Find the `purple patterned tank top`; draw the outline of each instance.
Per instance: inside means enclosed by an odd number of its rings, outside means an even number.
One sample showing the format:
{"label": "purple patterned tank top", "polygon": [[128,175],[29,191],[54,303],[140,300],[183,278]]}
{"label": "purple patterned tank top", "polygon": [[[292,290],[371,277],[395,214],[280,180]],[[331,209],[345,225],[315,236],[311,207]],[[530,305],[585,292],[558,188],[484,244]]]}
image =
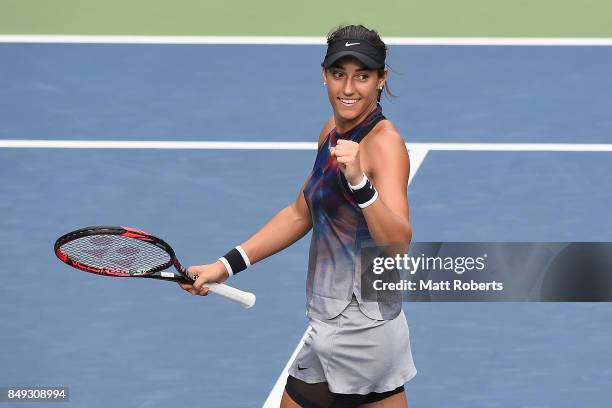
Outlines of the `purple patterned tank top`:
{"label": "purple patterned tank top", "polygon": [[360,243],[372,240],[364,216],[348,186],[348,184],[335,159],[330,156],[330,147],[335,146],[338,139],[352,140],[359,143],[373,128],[378,122],[384,119],[381,106],[375,108],[362,122],[346,133],[342,134],[333,129],[319,148],[312,171],[304,189],[304,195],[312,217],[313,232],[310,246],[307,282],[307,311],[309,316],[320,319],[330,319],[342,312],[350,302],[354,294],[363,313],[372,318],[387,320],[396,316],[401,311],[401,305],[391,311],[375,302],[362,302],[359,285],[358,260]]}

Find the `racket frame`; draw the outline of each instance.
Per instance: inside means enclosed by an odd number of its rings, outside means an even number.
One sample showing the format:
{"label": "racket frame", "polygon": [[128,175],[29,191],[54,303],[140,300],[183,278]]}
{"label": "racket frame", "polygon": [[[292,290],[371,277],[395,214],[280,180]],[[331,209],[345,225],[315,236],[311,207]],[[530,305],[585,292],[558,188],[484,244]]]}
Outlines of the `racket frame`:
{"label": "racket frame", "polygon": [[[171,246],[161,239],[145,232],[131,227],[107,226],[92,226],[73,231],[64,235],[57,239],[54,245],[55,254],[61,261],[77,269],[104,276],[148,278],[185,283],[191,283],[195,282],[187,274],[186,270],[177,259],[174,251]],[[61,250],[61,246],[76,239],[96,235],[105,235],[122,236],[137,239],[154,245],[163,250],[170,256],[170,260],[164,264],[150,269],[142,273],[130,273],[127,269],[123,271],[106,268],[100,268],[84,264],[71,258]],[[243,291],[221,283],[206,283],[205,286],[212,292],[241,304],[246,308],[252,307],[256,301],[256,297],[253,293]],[[170,266],[174,266],[178,274],[171,272],[164,273]]]}
{"label": "racket frame", "polygon": [[[54,245],[54,250],[57,257],[63,262],[75,268],[88,272],[100,275],[118,277],[139,277],[187,283],[195,282],[186,274],[186,270],[178,260],[173,249],[168,243],[157,237],[140,230],[131,227],[105,226],[90,226],[70,232],[58,238]],[[154,245],[163,250],[170,256],[170,260],[166,263],[141,273],[136,274],[113,269],[96,267],[84,264],[71,258],[60,249],[62,245],[80,238],[102,235],[123,236],[129,238],[137,239]],[[172,277],[160,275],[155,273],[168,269],[171,265],[180,273]]]}

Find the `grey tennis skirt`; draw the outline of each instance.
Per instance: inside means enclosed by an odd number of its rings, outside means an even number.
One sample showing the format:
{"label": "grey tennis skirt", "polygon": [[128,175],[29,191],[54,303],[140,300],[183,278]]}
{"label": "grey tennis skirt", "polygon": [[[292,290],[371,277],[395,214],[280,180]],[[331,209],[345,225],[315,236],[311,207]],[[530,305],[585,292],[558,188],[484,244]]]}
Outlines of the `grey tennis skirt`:
{"label": "grey tennis skirt", "polygon": [[289,374],[307,383],[327,382],[331,392],[346,394],[367,394],[371,392],[379,393],[393,390],[412,379],[417,373],[413,360],[410,345],[408,325],[403,311],[392,320],[375,320],[365,316],[360,310],[355,297],[345,310],[333,319],[321,320],[310,318],[310,326],[303,346],[289,369]]}

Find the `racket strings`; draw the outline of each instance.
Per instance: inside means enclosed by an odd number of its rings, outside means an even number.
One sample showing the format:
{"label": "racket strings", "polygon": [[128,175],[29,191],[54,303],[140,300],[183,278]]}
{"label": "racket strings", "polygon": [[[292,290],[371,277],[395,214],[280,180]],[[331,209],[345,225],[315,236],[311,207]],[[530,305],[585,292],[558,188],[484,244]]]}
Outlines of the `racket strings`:
{"label": "racket strings", "polygon": [[78,238],[64,244],[60,248],[69,258],[85,265],[106,270],[132,275],[145,274],[164,266],[169,266],[171,259],[170,255],[164,250],[150,243],[137,239],[116,235],[92,235]]}

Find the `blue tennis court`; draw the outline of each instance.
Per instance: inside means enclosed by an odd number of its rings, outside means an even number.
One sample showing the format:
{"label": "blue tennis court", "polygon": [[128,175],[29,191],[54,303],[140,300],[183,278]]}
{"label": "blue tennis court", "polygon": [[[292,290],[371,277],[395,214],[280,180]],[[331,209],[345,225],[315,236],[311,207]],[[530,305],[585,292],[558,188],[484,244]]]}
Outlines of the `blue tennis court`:
{"label": "blue tennis court", "polygon": [[[246,238],[295,197],[314,163],[315,149],[189,148],[8,148],[5,142],[0,149],[0,252],[5,261],[0,298],[0,385],[69,385],[71,407],[259,407],[264,404],[306,328],[305,295],[308,237],[231,281],[231,285],[257,293],[257,306],[247,311],[220,298],[190,296],[175,284],[133,279],[112,279],[81,273],[58,262],[51,248],[57,236],[85,225],[130,225],[163,237],[172,244],[185,264],[207,263]],[[414,241],[612,241],[611,139],[612,50],[608,47],[394,46],[389,57],[391,90],[400,97],[383,103],[384,114],[396,124],[408,145],[416,171],[409,189]],[[321,82],[319,64],[325,48],[312,45],[0,44],[0,142],[11,140],[290,142],[316,142],[322,124],[331,114]],[[612,381],[612,327],[607,303],[405,303],[418,375],[406,387],[411,407],[607,407],[607,387]],[[475,151],[471,146],[478,143],[519,143],[523,151],[496,149]],[[564,151],[528,148],[531,143],[563,145]],[[598,144],[590,151],[572,151],[572,144]],[[451,150],[440,148],[436,143],[460,144]]]}

